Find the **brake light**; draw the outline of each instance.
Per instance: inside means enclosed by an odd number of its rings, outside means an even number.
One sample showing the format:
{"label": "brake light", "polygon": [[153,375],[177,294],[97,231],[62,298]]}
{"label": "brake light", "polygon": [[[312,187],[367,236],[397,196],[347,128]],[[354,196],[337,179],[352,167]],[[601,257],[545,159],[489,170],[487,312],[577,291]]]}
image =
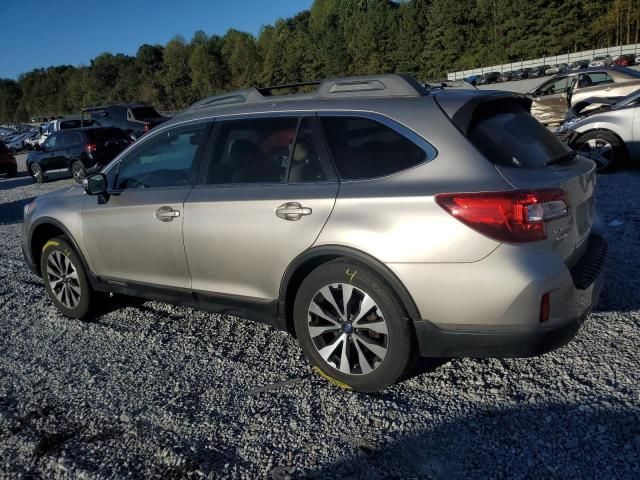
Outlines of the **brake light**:
{"label": "brake light", "polygon": [[546,239],[545,222],[569,215],[569,205],[565,197],[565,193],[560,189],[544,189],[542,190],[521,190],[501,192],[460,193],[440,194],[435,197],[436,202],[454,217],[479,232],[496,240],[511,243],[522,243],[538,241]]}
{"label": "brake light", "polygon": [[145,122],[144,125],[144,131],[145,133],[149,131],[151,127],[151,126],[149,122]]}
{"label": "brake light", "polygon": [[90,143],[92,144],[87,144],[85,147],[85,151],[89,153],[95,152],[97,149],[97,145],[94,143]]}

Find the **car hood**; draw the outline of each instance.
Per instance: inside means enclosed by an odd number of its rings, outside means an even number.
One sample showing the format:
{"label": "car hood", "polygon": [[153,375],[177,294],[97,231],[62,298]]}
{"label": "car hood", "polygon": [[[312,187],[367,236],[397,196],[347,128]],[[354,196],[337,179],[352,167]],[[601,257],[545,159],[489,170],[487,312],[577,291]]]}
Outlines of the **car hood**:
{"label": "car hood", "polygon": [[37,201],[58,197],[67,196],[79,196],[84,195],[84,191],[81,185],[72,185],[54,191],[43,194],[38,196],[36,200]]}
{"label": "car hood", "polygon": [[598,107],[588,112],[584,112],[585,115],[590,115],[598,111],[607,110],[612,108],[622,97],[618,96],[619,97],[590,97],[581,101],[577,102],[573,107],[573,111],[577,114],[579,114],[589,107]]}

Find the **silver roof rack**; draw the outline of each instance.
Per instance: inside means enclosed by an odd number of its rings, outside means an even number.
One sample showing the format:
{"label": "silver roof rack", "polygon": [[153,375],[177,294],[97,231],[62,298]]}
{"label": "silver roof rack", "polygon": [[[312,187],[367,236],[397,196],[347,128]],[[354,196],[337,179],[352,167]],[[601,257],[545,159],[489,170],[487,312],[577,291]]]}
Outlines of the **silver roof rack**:
{"label": "silver roof rack", "polygon": [[[281,101],[301,99],[325,99],[363,97],[418,97],[428,95],[428,89],[409,76],[394,74],[376,75],[338,78],[319,81],[279,85],[255,88],[251,88],[204,98],[185,109],[184,113],[213,109],[238,104],[247,103],[272,102],[276,99]],[[290,90],[314,86],[314,92],[274,96],[273,91],[286,89]]]}

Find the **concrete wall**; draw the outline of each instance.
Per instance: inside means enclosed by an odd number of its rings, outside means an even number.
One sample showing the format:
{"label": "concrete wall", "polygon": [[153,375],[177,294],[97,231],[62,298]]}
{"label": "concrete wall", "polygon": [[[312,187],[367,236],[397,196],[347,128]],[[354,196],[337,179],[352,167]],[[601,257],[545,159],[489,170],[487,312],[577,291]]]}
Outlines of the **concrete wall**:
{"label": "concrete wall", "polygon": [[611,55],[614,59],[623,54],[629,54],[640,55],[640,44],[632,44],[622,46],[599,49],[595,49],[561,55],[544,57],[536,59],[491,66],[449,73],[447,76],[448,80],[460,80],[471,75],[482,75],[483,73],[496,71],[501,72],[517,70],[523,68],[530,68],[542,65],[553,65],[563,63],[570,63],[581,60],[590,60],[599,55]]}

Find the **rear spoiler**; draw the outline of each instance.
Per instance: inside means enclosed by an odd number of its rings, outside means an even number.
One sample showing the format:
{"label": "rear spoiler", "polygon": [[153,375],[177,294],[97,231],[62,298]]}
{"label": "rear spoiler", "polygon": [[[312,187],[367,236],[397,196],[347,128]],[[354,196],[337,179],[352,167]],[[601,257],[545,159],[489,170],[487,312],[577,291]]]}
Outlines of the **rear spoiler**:
{"label": "rear spoiler", "polygon": [[453,92],[440,92],[434,95],[435,100],[443,111],[451,120],[458,129],[466,136],[472,123],[473,117],[478,108],[489,103],[503,104],[508,103],[515,103],[519,105],[528,112],[530,112],[532,101],[530,98],[524,95],[510,92],[496,91],[464,90]]}

